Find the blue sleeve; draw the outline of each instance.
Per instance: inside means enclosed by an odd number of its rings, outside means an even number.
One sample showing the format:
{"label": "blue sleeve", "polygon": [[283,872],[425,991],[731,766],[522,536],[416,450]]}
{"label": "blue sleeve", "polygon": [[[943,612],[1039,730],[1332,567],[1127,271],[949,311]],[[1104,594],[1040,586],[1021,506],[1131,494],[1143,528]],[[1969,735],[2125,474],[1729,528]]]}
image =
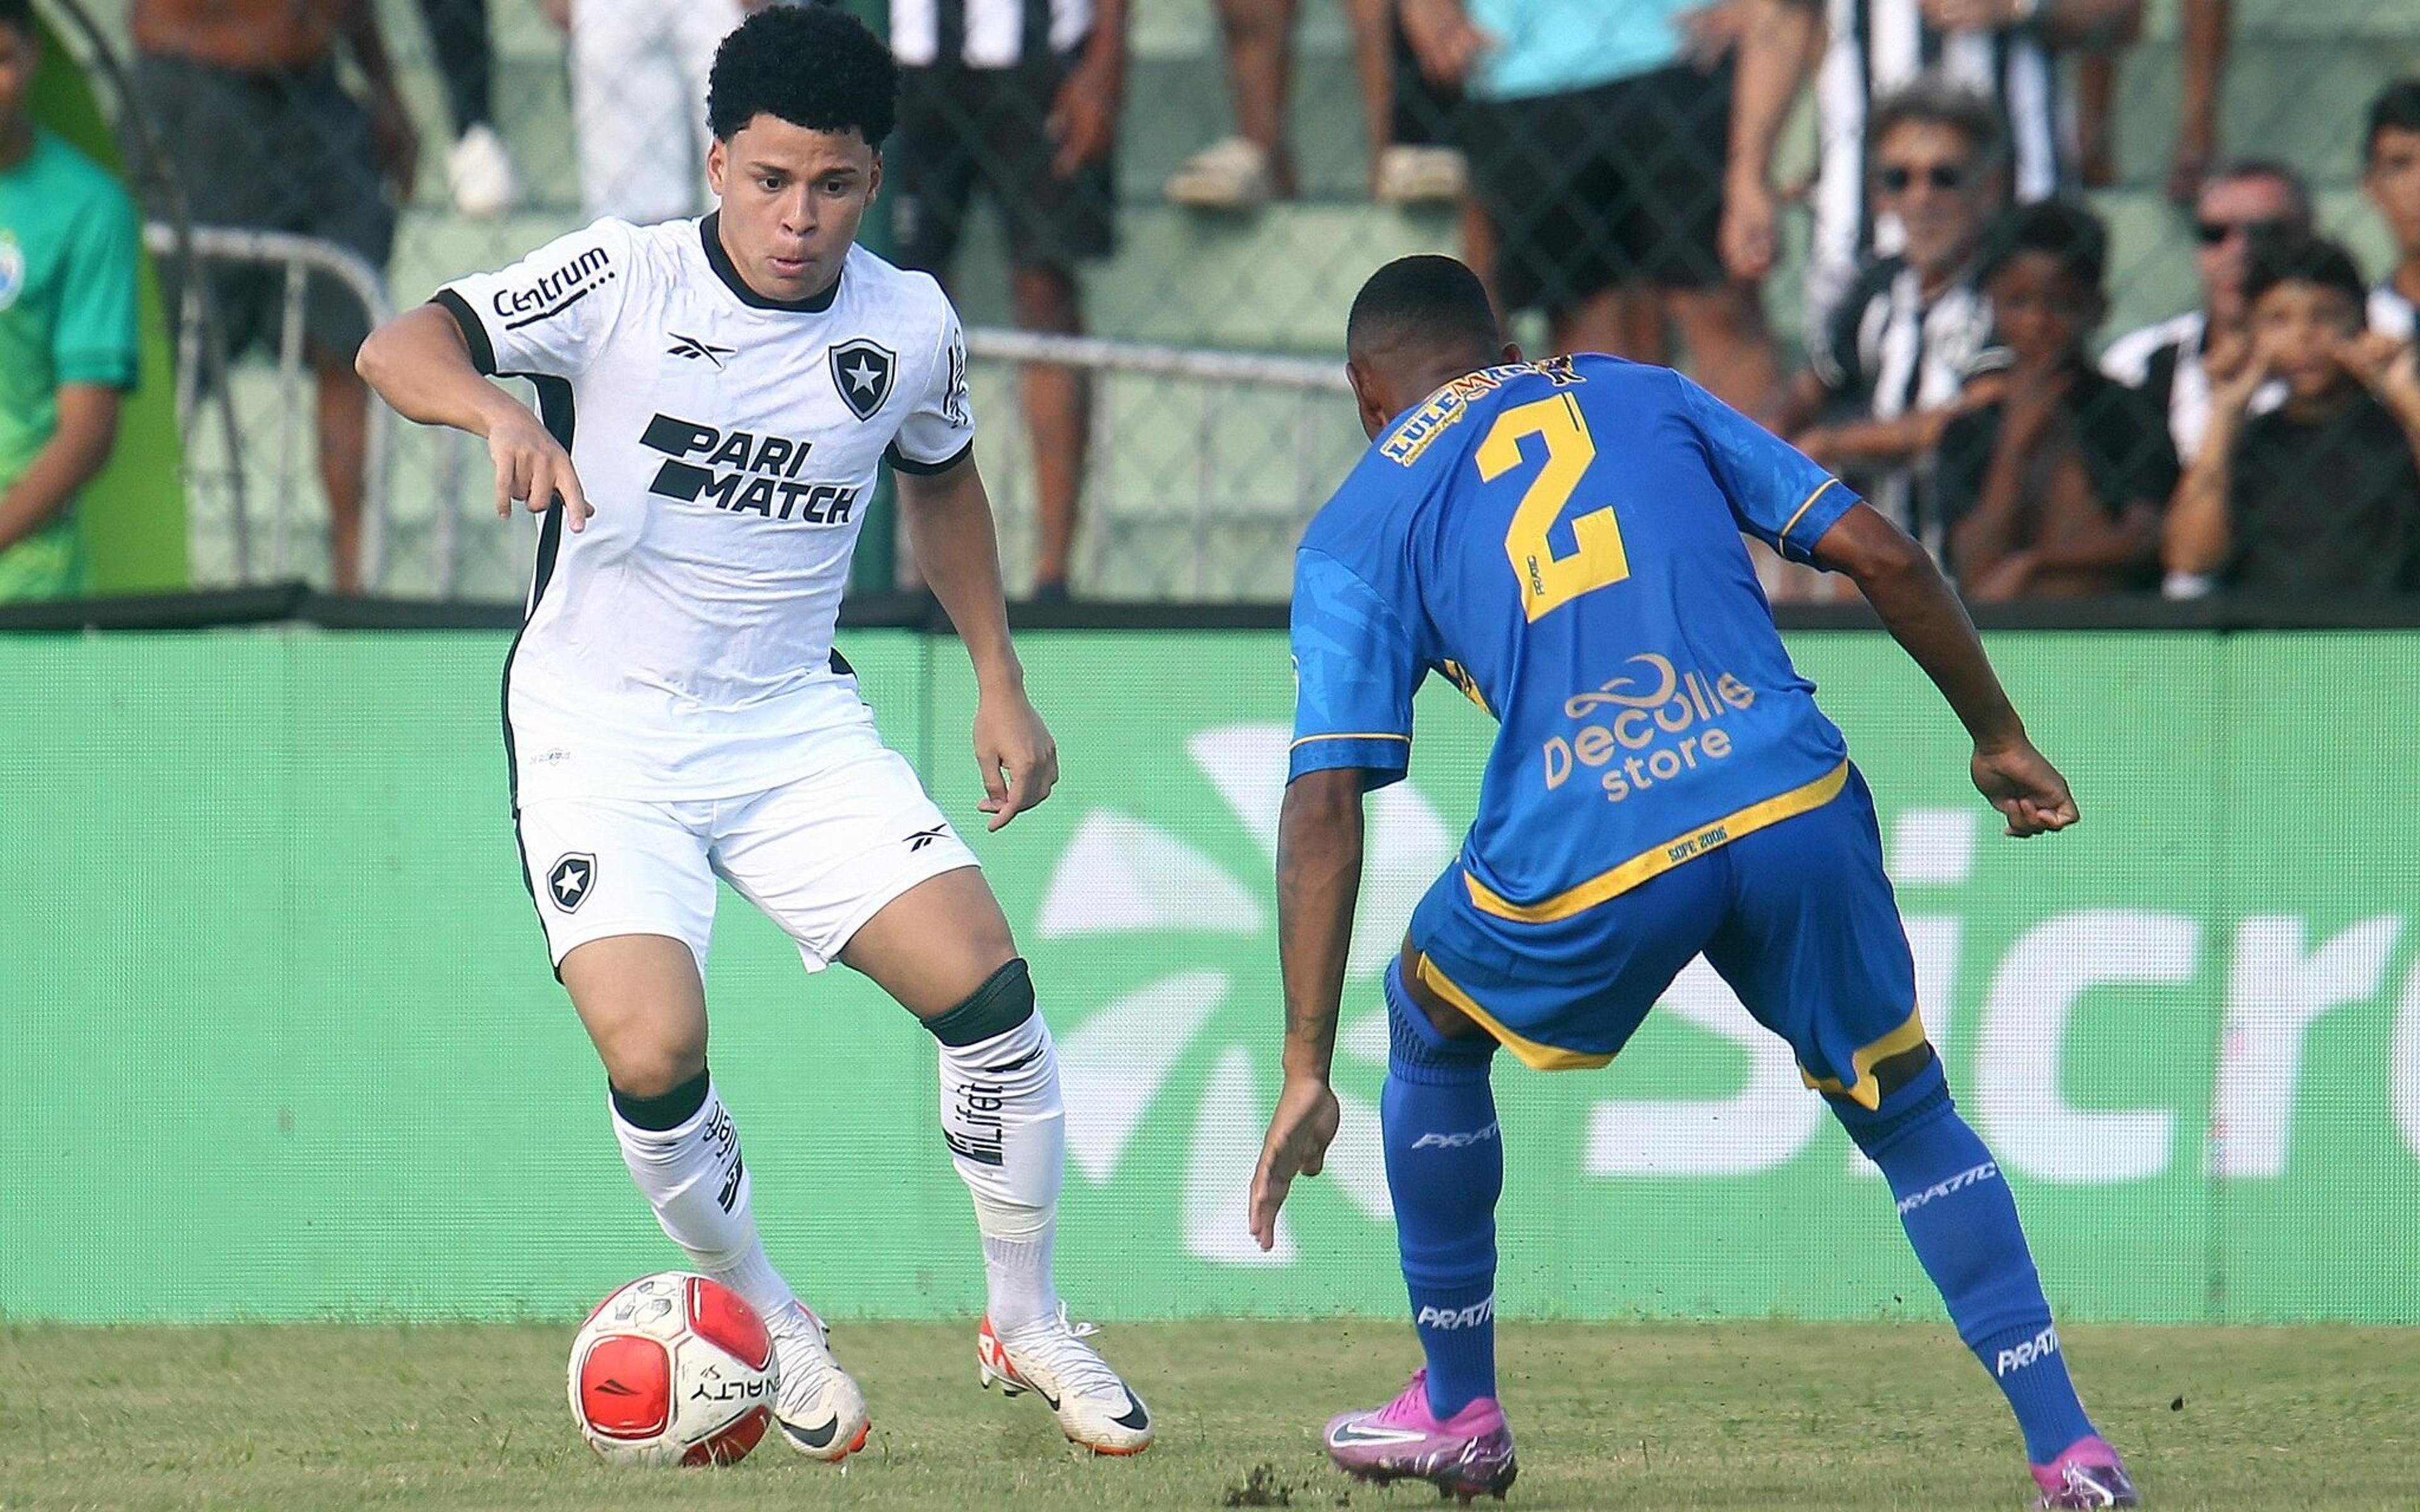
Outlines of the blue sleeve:
{"label": "blue sleeve", "polygon": [[1406,771],[1411,735],[1413,695],[1425,670],[1411,638],[1387,599],[1342,562],[1308,547],[1297,552],[1290,635],[1297,682],[1295,738],[1291,748],[1288,781],[1312,771],[1341,767],[1363,770],[1367,788],[1400,780]]}
{"label": "blue sleeve", "polygon": [[1809,563],[1813,545],[1860,500],[1855,493],[1799,451],[1713,396],[1692,381],[1675,375],[1682,391],[1684,412],[1705,445],[1708,460],[1740,530],[1760,539],[1792,560]]}

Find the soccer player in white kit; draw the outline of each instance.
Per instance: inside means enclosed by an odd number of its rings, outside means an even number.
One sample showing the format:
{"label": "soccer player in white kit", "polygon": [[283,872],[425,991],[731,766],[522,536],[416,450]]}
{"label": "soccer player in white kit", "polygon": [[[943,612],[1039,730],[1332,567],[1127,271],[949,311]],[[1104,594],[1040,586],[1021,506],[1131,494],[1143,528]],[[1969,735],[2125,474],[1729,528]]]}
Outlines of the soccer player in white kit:
{"label": "soccer player in white kit", "polygon": [[[977,1350],[983,1381],[1042,1396],[1071,1440],[1101,1453],[1134,1454],[1152,1441],[1148,1411],[1068,1320],[1049,1263],[1065,1142],[1054,1049],[1006,922],[971,854],[876,728],[831,636],[858,530],[887,455],[916,561],[968,646],[981,690],[973,734],[992,829],[1046,797],[1056,779],[1055,746],[1028,699],[1007,631],[994,524],[974,461],[961,329],[939,286],[852,244],[883,176],[879,147],[892,124],[896,69],[887,47],[844,11],[814,7],[762,10],[724,39],[708,86],[716,214],[644,227],[604,219],[501,271],[460,278],[377,332],[361,351],[361,372],[404,415],[487,439],[502,513],[517,499],[544,515],[529,609],[505,671],[506,738],[524,868],[557,970],[609,1073],[613,1127],[628,1165],[671,1239],[768,1318],[783,1366],[778,1420],[802,1453],[837,1462],[866,1442],[865,1398],[831,1355],[824,1327],[766,1258],[733,1121],[708,1079],[703,976],[718,875],[789,932],[811,971],[836,960],[873,978],[939,1041],[942,1134],[973,1197],[988,1285]],[[534,378],[544,421],[486,379],[493,374]]]}

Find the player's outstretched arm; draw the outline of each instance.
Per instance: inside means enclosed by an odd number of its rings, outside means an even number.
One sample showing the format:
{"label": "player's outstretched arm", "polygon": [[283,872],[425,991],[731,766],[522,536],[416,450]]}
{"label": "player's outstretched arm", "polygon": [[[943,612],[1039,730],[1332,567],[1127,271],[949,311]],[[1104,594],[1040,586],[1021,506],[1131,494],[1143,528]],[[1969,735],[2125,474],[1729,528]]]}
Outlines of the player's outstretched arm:
{"label": "player's outstretched arm", "polygon": [[356,371],[396,411],[415,423],[451,426],[486,440],[495,470],[496,503],[499,516],[508,515],[513,501],[525,500],[534,513],[561,500],[571,530],[581,531],[592,512],[567,453],[529,409],[479,373],[455,317],[435,304],[424,304],[398,315],[374,332],[356,355]]}
{"label": "player's outstretched arm", "polygon": [[1338,1127],[1339,1106],[1329,1084],[1337,1026],[1363,857],[1362,771],[1341,766],[1306,772],[1288,785],[1281,811],[1278,856],[1278,888],[1282,983],[1286,1009],[1283,1085],[1252,1182],[1249,1225],[1264,1251],[1274,1246],[1278,1213],[1296,1175],[1317,1176]]}
{"label": "player's outstretched arm", "polygon": [[923,474],[900,471],[895,476],[898,500],[915,563],[968,649],[978,680],[979,701],[974,731],[976,755],[987,796],[980,806],[994,831],[1048,796],[1059,776],[1055,742],[1025,694],[1022,668],[1009,635],[994,518],[979,471],[970,454],[942,473]]}
{"label": "player's outstretched arm", "polygon": [[2064,779],[2034,747],[1993,669],[1964,608],[1922,547],[1873,508],[1861,502],[1851,508],[1818,540],[1811,554],[1819,565],[1851,576],[1893,636],[1943,693],[1975,741],[1972,774],[1978,788],[2006,818],[2008,834],[2022,838],[2061,829],[2076,822],[2078,809]]}

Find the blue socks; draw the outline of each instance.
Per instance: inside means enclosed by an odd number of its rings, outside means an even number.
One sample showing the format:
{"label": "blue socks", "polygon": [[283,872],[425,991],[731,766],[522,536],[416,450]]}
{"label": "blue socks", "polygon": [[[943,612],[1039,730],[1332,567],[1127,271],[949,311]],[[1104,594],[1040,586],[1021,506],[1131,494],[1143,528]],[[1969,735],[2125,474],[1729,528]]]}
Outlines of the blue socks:
{"label": "blue socks", "polygon": [[1495,1396],[1494,1289],[1497,1257],[1493,1211],[1504,1180],[1502,1147],[1489,1079],[1494,1040],[1445,1040],[1405,994],[1398,963],[1388,968],[1385,986],[1391,1037],[1389,1069],[1381,1102],[1385,1165],[1398,1229],[1402,1266],[1428,1369],[1427,1389],[1431,1410],[1440,1419],[1450,1418],[1475,1398]]}
{"label": "blue socks", "polygon": [[1942,1295],[1961,1336],[2002,1390],[2019,1420],[2030,1462],[2047,1465],[2059,1452],[2094,1432],[2071,1383],[2011,1195],[1987,1148],[1956,1111],[1937,1059],[1870,1111],[1834,1097],[1829,1103],[1856,1144],[1884,1171],[1915,1253]]}

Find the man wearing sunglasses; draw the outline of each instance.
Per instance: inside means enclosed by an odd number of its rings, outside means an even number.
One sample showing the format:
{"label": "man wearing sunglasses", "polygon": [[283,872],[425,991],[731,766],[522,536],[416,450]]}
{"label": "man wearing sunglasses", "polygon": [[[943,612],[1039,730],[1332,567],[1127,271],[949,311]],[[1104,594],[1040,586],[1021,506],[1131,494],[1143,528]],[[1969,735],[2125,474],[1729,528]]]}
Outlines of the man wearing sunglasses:
{"label": "man wearing sunglasses", "polygon": [[1967,394],[1965,381],[1991,332],[1990,305],[1974,282],[1974,262],[1984,229],[2005,199],[2004,142],[1993,107],[1978,93],[1931,76],[1876,105],[1869,182],[1876,205],[1904,227],[1902,253],[1869,259],[1808,348],[1808,360],[1768,423],[1822,465],[1861,473],[1869,501],[1939,553],[1939,530],[1920,498],[1920,474],[1950,418],[1992,395]]}
{"label": "man wearing sunglasses", "polygon": [[2203,292],[2200,307],[2121,335],[2103,353],[2102,369],[2109,377],[2143,393],[2166,418],[2179,457],[2188,464],[2198,454],[2210,419],[2212,391],[2226,386],[2251,354],[2243,291],[2247,250],[2254,234],[2267,228],[2306,233],[2311,229],[2311,204],[2306,183],[2297,170],[2274,160],[2244,158],[2220,163],[2204,180],[2195,201],[2195,260]]}

